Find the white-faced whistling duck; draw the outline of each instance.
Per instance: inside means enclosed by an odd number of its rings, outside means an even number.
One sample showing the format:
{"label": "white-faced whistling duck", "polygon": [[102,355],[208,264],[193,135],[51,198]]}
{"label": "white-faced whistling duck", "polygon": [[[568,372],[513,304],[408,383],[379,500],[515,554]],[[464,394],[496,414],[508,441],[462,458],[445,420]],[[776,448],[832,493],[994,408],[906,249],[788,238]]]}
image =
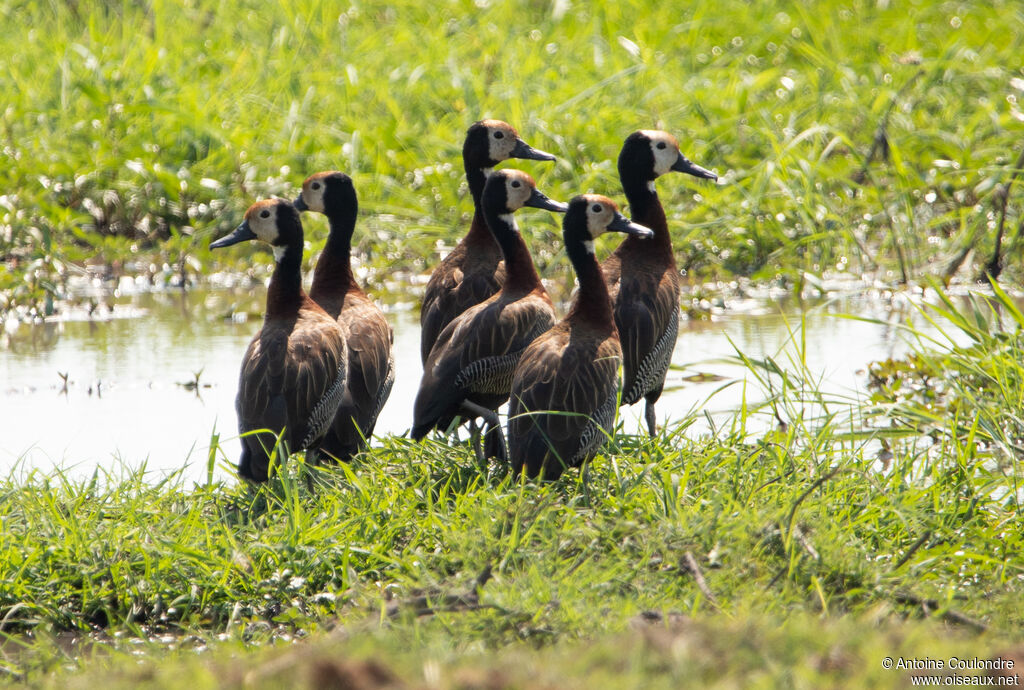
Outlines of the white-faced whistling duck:
{"label": "white-faced whistling duck", "polygon": [[579,280],[579,288],[568,314],[551,329],[537,338],[524,352],[516,368],[512,385],[508,427],[510,457],[515,470],[550,479],[557,479],[567,467],[579,466],[593,457],[612,428],[617,404],[618,372],[622,352],[605,278],[596,258],[593,239],[607,230],[624,232],[643,241],[653,236],[652,230],[626,220],[609,198],[600,195],[588,194],[574,197],[570,202],[563,226],[564,245]]}
{"label": "white-faced whistling duck", "polygon": [[[243,448],[238,468],[240,477],[255,481],[267,481],[276,435],[284,430],[282,437],[290,451],[305,449],[315,451],[334,417],[345,390],[348,355],[343,330],[323,309],[307,296],[302,288],[301,269],[303,233],[299,212],[289,200],[274,199],[256,202],[246,212],[244,222],[231,234],[210,244],[211,248],[224,247],[251,239],[259,239],[272,244],[276,265],[268,288],[265,320],[262,327],[250,343],[243,358],[236,405]],[[265,429],[269,433],[249,433]]]}
{"label": "white-faced whistling duck", "polygon": [[361,449],[372,434],[378,414],[389,397],[394,380],[393,332],[383,313],[358,285],[351,270],[351,243],[358,211],[357,195],[351,178],[343,172],[329,171],[314,174],[305,180],[300,194],[294,203],[297,210],[318,212],[327,216],[330,227],[327,241],[316,266],[309,296],[338,322],[344,332],[348,350],[348,370],[346,388],[333,423],[325,435],[320,447],[321,451],[346,462]]}
{"label": "white-faced whistling duck", "polygon": [[645,418],[651,436],[656,433],[655,403],[661,394],[678,333],[680,284],[665,213],[658,198],[654,182],[656,178],[671,171],[683,172],[704,179],[717,180],[716,174],[693,163],[680,152],[676,139],[664,131],[640,130],[627,137],[618,159],[618,170],[632,220],[651,229],[655,236],[649,241],[628,236],[602,265],[614,307],[614,313],[622,344],[624,376],[622,404],[631,405],[646,397]]}
{"label": "white-faced whistling duck", "polygon": [[[503,253],[506,270],[504,282],[498,293],[460,314],[442,330],[428,356],[414,408],[413,439],[422,439],[432,428],[447,429],[456,416],[484,418],[488,457],[506,458],[503,435],[495,410],[508,399],[514,367],[523,351],[536,337],[550,328],[555,321],[552,303],[541,283],[528,250],[515,224],[513,212],[525,205],[563,213],[567,205],[549,199],[537,190],[532,178],[522,171],[507,169],[490,173],[482,197],[483,214]],[[474,446],[481,463],[485,461],[474,436]]]}
{"label": "white-faced whistling duck", "polygon": [[463,161],[469,189],[474,205],[474,213],[468,233],[434,270],[425,291],[421,309],[421,360],[425,362],[439,334],[450,321],[470,307],[483,302],[499,290],[504,276],[501,251],[487,227],[481,208],[481,199],[487,176],[497,164],[510,158],[553,161],[555,156],[533,148],[520,138],[512,126],[500,120],[483,120],[473,124],[467,132],[463,148]]}

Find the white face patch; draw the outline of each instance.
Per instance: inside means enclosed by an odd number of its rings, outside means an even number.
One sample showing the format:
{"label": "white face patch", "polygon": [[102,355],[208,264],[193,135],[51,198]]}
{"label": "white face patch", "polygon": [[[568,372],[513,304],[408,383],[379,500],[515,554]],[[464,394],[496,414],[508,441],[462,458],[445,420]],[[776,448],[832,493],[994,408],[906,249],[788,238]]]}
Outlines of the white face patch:
{"label": "white face patch", "polygon": [[649,181],[648,180],[647,186],[648,190],[653,194],[656,194],[656,186],[653,180]]}
{"label": "white face patch", "polygon": [[283,258],[287,249],[287,246],[276,246],[276,245],[272,247],[272,251],[276,262],[280,262]]}
{"label": "white face patch", "polygon": [[273,244],[278,236],[278,230],[276,222],[276,210],[272,205],[268,205],[261,208],[255,213],[247,214],[249,226],[253,233],[262,241]]}
{"label": "white face patch", "polygon": [[607,225],[610,221],[608,217],[610,215],[605,207],[601,213],[595,214],[591,212],[588,222],[588,233],[592,239],[586,242],[590,244],[590,253],[594,253],[593,248],[593,239],[598,237],[604,233]]}
{"label": "white face patch", "polygon": [[526,174],[514,169],[510,169],[505,172],[507,176],[506,185],[506,208],[510,211],[518,210],[523,207],[530,198],[534,188],[534,184],[531,178]]}
{"label": "white face patch", "polygon": [[596,255],[595,246],[593,240],[585,240],[583,244],[588,254],[592,255]]}
{"label": "white face patch", "polygon": [[[302,190],[302,198],[309,210],[315,212],[323,213],[325,209],[324,195],[326,187],[323,181],[317,181],[314,183],[307,183]],[[319,188],[314,190],[311,184],[316,184]]]}
{"label": "white face patch", "polygon": [[482,171],[485,177],[486,178],[490,176],[493,172],[494,168],[482,168]]}
{"label": "white face patch", "polygon": [[500,220],[508,225],[515,230],[517,229],[513,213],[505,213],[498,216]]}
{"label": "white face patch", "polygon": [[657,177],[669,172],[678,159],[680,154],[678,144],[674,137],[666,132],[654,130],[644,130],[643,132],[649,140],[654,160],[654,172]]}
{"label": "white face patch", "polygon": [[590,194],[585,196],[588,202],[587,217],[587,231],[590,236],[591,240],[583,242],[587,248],[589,253],[594,254],[593,240],[603,234],[607,230],[607,226],[614,220],[617,208],[612,200],[606,197],[599,195]]}
{"label": "white face patch", "polygon": [[516,140],[516,136],[509,126],[501,126],[493,125],[488,128],[489,156],[492,161],[503,161],[509,158],[515,146]]}

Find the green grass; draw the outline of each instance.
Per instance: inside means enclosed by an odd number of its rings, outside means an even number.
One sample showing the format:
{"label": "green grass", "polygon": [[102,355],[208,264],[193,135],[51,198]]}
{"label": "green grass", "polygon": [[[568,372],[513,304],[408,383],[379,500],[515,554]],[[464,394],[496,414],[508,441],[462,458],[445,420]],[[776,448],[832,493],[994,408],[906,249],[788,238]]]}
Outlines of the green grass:
{"label": "green grass", "polygon": [[[290,687],[353,671],[346,659],[375,659],[413,687],[903,686],[907,674],[880,668],[884,656],[990,656],[1021,640],[1024,564],[1021,529],[1021,316],[998,290],[993,298],[927,312],[973,342],[968,347],[921,341],[910,359],[876,365],[869,400],[826,396],[797,351],[791,364],[744,359],[771,396],[698,434],[692,416],[652,440],[620,434],[588,471],[551,484],[521,483],[497,467],[481,472],[467,449],[390,438],[351,467],[319,474],[312,493],[297,459],[275,485],[255,492],[232,483],[192,486],[178,475],[159,482],[137,470],[114,470],[86,480],[18,468],[0,483],[0,676],[32,687]],[[1014,2],[832,2],[552,3],[367,3],[147,2],[89,3],[0,0],[0,258],[0,311],[25,317],[59,310],[70,278],[102,266],[167,282],[249,265],[250,248],[214,256],[206,249],[258,196],[293,194],[306,173],[336,167],[353,174],[362,200],[359,255],[375,293],[429,270],[470,211],[458,156],[465,127],[484,115],[508,119],[531,144],[560,156],[557,165],[523,164],[554,199],[593,189],[619,197],[614,161],[625,134],[645,126],[676,132],[688,156],[723,175],[717,187],[673,176],[661,182],[681,268],[691,282],[744,275],[799,287],[832,270],[894,283],[976,276],[988,261],[1001,225],[1007,276],[1019,280],[1021,206],[1017,181],[1024,11]],[[522,219],[542,276],[565,271],[554,218]],[[309,219],[310,259],[323,241],[324,223]],[[214,437],[211,462],[227,460]],[[669,623],[638,625],[644,612]]]}
{"label": "green grass", "polygon": [[872,425],[914,447],[918,453],[948,458],[950,473],[977,478],[976,467],[982,467],[992,476],[981,486],[967,486],[968,496],[978,489],[1004,491],[1020,500],[1022,487],[1018,463],[1024,444],[1024,423],[1020,411],[1024,405],[1024,375],[1022,331],[1024,317],[1016,301],[995,284],[992,296],[974,295],[957,301],[937,289],[940,302],[924,313],[939,329],[939,334],[928,339],[917,335],[919,344],[910,358],[873,363],[868,374],[872,394],[869,402]]}
{"label": "green grass", "polygon": [[[539,648],[519,642],[496,652],[480,645],[460,644],[444,636],[447,622],[434,621],[418,624],[415,630],[381,629],[365,622],[296,645],[284,644],[264,648],[256,654],[242,641],[223,642],[210,649],[194,640],[171,652],[162,649],[163,662],[137,656],[147,646],[136,644],[131,652],[108,652],[94,673],[83,675],[59,674],[28,686],[73,689],[94,687],[98,681],[112,690],[142,687],[237,688],[358,688],[440,688],[454,690],[541,688],[545,690],[605,688],[806,688],[837,687],[907,688],[911,673],[905,669],[885,670],[884,658],[977,659],[1008,658],[1013,649],[992,638],[977,638],[928,622],[880,623],[882,610],[852,620],[821,620],[818,616],[796,615],[784,623],[764,618],[733,620],[724,617],[698,621],[679,615],[667,621],[634,619],[624,632],[602,635],[586,642],[567,642]],[[945,670],[929,672],[938,677],[958,675]],[[1015,670],[1023,663],[1018,652]]]}
{"label": "green grass", "polygon": [[[361,3],[343,8],[327,3],[190,2],[44,3],[0,1],[0,87],[8,97],[0,119],[0,255],[8,268],[0,277],[1,309],[46,314],[85,260],[170,281],[238,265],[245,252],[213,257],[206,248],[209,239],[228,230],[257,196],[293,194],[306,173],[336,167],[353,174],[363,202],[359,247],[369,285],[379,293],[395,270],[423,274],[437,261],[437,245],[453,245],[469,208],[458,154],[467,124],[485,115],[508,119],[531,143],[559,155],[557,165],[524,164],[553,198],[590,190],[619,194],[614,161],[624,136],[638,127],[661,127],[678,134],[688,155],[724,176],[719,186],[673,177],[662,182],[681,265],[693,280],[737,275],[793,281],[837,269],[898,283],[930,274],[976,276],[992,254],[995,230],[1003,220],[1007,271],[1018,277],[1020,196],[1012,187],[1004,210],[1000,191],[1018,169],[1024,14],[1018,3],[894,2],[799,3],[704,0],[681,6],[649,1],[592,6],[566,2]],[[542,274],[564,270],[555,220],[540,214],[525,220]],[[323,223],[311,219],[311,257],[323,239]]]}
{"label": "green grass", "polygon": [[[549,484],[525,481],[496,466],[481,470],[467,447],[389,437],[351,466],[311,471],[295,457],[276,481],[260,490],[217,482],[188,486],[178,475],[159,482],[127,468],[76,481],[60,473],[16,471],[0,483],[0,620],[5,635],[4,666],[10,678],[41,687],[150,682],[165,687],[284,687],[316,674],[357,673],[358,660],[373,659],[404,680],[450,687],[521,687],[540,677],[553,687],[761,685],[901,687],[908,673],[880,668],[883,657],[991,656],[1021,641],[1024,568],[1019,462],[1001,457],[988,429],[1011,409],[1018,388],[978,385],[979,356],[949,349],[917,351],[909,361],[947,357],[932,386],[971,395],[974,414],[936,414],[927,444],[911,413],[928,405],[909,395],[885,405],[823,394],[795,355],[791,367],[743,358],[763,386],[778,392],[761,406],[744,406],[707,433],[694,433],[692,416],[653,439],[619,433],[592,466]],[[952,300],[932,314],[949,328],[1014,343],[983,311],[959,307]],[[1020,366],[1014,350],[990,351],[985,366],[999,371]],[[226,461],[214,436],[210,462]]]}

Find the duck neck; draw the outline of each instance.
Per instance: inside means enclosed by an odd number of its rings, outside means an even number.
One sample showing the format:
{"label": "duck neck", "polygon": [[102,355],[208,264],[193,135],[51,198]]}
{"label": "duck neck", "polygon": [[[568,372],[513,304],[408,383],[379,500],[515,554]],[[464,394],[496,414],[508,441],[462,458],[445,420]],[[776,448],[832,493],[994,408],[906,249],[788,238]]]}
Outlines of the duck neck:
{"label": "duck neck", "polygon": [[614,329],[614,320],[610,298],[603,273],[594,253],[592,240],[577,240],[566,243],[567,253],[577,275],[579,286],[579,290],[567,316],[571,320],[584,320],[602,326],[610,325]]}
{"label": "duck neck", "polygon": [[293,316],[301,307],[305,297],[302,287],[301,266],[303,249],[301,241],[297,244],[292,244],[274,247],[274,252],[276,264],[268,290],[266,319]]}
{"label": "duck neck", "polygon": [[483,191],[486,181],[490,169],[473,165],[464,159],[464,168],[470,192],[476,207],[479,208],[481,202]]}
{"label": "duck neck", "polygon": [[474,254],[479,257],[486,252],[497,255],[499,247],[493,235],[488,228],[482,209],[478,207],[474,211],[470,227],[465,239],[467,243],[475,247]]}
{"label": "duck neck", "polygon": [[491,209],[484,209],[487,224],[494,239],[500,247],[505,262],[506,276],[504,286],[510,289],[532,290],[541,284],[530,254],[516,225],[512,212],[499,213]]}
{"label": "duck neck", "polygon": [[351,213],[333,214],[328,217],[330,228],[327,241],[317,263],[311,288],[311,294],[316,302],[318,295],[337,295],[346,293],[355,283],[351,267],[351,239],[353,235],[356,217],[356,212]]}
{"label": "duck neck", "polygon": [[622,243],[626,246],[646,247],[646,251],[662,254],[674,262],[666,216],[657,194],[654,180],[645,180],[640,176],[622,177],[622,186],[629,204],[631,220],[649,228],[654,232],[653,238],[643,239],[631,235]]}
{"label": "duck neck", "polygon": [[474,207],[474,212],[470,229],[466,237],[466,242],[493,248],[497,247],[492,233],[488,230],[482,206],[482,199],[483,191],[490,169],[472,165],[464,157],[464,167],[467,180]]}

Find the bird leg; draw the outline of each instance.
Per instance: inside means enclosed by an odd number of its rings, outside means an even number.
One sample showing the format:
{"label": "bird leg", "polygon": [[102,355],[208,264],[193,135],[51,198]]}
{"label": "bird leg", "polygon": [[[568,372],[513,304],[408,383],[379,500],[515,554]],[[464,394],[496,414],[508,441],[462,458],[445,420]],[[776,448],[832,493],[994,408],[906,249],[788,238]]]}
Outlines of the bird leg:
{"label": "bird leg", "polygon": [[502,428],[500,425],[488,425],[484,432],[485,438],[485,446],[487,458],[494,458],[500,462],[507,463],[508,459],[508,455],[506,442]]}
{"label": "bird leg", "polygon": [[479,417],[483,419],[485,423],[495,426],[500,426],[500,421],[497,412],[473,402],[463,400],[460,405],[460,413],[464,416],[471,419]]}
{"label": "bird leg", "polygon": [[[501,434],[500,419],[495,411],[469,401],[463,401],[460,405],[460,414],[468,417],[471,421],[480,416],[484,421],[484,433],[488,434],[495,429]],[[474,451],[481,468],[485,468],[487,464],[487,458],[480,446],[480,433],[474,423],[471,429]],[[501,443],[504,447],[504,439],[502,434]]]}
{"label": "bird leg", "polygon": [[649,432],[650,437],[656,436],[657,428],[654,401],[647,400],[645,404],[645,417]]}
{"label": "bird leg", "polygon": [[302,470],[305,477],[307,488],[312,495],[316,495],[314,474],[315,468],[320,464],[320,458],[319,449],[315,448],[307,448],[305,456],[305,466]]}
{"label": "bird leg", "polygon": [[476,424],[476,417],[470,417],[470,440],[479,465],[483,468],[486,464],[486,461],[482,447],[481,448],[480,432]]}

